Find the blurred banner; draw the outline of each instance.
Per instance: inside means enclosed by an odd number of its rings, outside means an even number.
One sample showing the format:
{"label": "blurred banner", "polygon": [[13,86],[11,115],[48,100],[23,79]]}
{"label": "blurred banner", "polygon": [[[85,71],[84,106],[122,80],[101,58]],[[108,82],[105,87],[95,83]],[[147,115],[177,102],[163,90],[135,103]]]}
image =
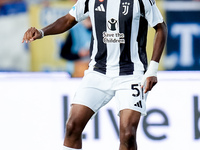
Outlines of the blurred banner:
{"label": "blurred banner", "polygon": [[13,3],[8,3],[2,6],[0,6],[0,71],[30,71],[30,53],[27,44],[21,44],[24,32],[26,31],[28,27],[29,18],[27,11],[27,7],[25,3],[23,2],[11,2]]}
{"label": "blurred banner", "polygon": [[[1,7],[0,12],[0,71],[66,71],[67,61],[60,57],[60,51],[65,39],[66,39],[67,33],[46,37],[42,40],[38,40],[30,44],[20,44],[24,33],[31,25],[39,29],[53,22],[60,17],[68,13],[75,1],[61,1],[59,2],[43,3],[39,5],[30,5],[27,12],[27,6],[22,2],[10,3]],[[200,2],[196,1],[157,1],[157,4],[168,26],[168,38],[167,45],[159,66],[159,70],[200,70],[200,56],[199,52],[200,46],[200,21],[199,17],[200,11]],[[147,50],[148,60],[150,61],[152,53],[155,30],[151,28],[148,33]]]}
{"label": "blurred banner", "polygon": [[164,2],[163,6],[166,12],[166,16],[168,27],[168,38],[166,54],[164,61],[164,66],[166,70],[199,70],[200,68],[200,52],[199,54],[200,48],[200,2],[194,1],[168,1]]}
{"label": "blurred banner", "polygon": [[[66,61],[62,59],[61,60],[60,53],[61,47],[65,38],[66,38],[66,33],[64,34],[57,35],[45,37],[44,39],[40,40],[38,40],[30,44],[31,56],[31,61],[32,59],[31,66],[31,70],[34,71],[65,71],[66,69]],[[39,29],[40,29],[52,23],[58,19],[60,17],[67,14],[69,10],[70,10],[74,3],[75,2],[70,1],[68,2],[59,2],[45,3],[42,5],[31,5],[30,8],[30,20],[31,26],[33,26]]]}
{"label": "blurred banner", "polygon": [[[61,150],[65,131],[65,122],[68,116],[71,101],[72,101],[74,94],[80,83],[81,79],[71,78],[64,73],[26,73],[14,74],[0,73],[0,118],[1,122],[0,129],[0,150],[11,150],[15,149],[26,150],[42,150],[46,149],[51,150]],[[200,72],[159,72],[158,75],[159,82],[148,95],[147,102],[147,109],[148,113],[146,117],[142,117],[138,129],[137,138],[138,136],[138,150],[144,150],[150,149],[157,150],[168,150],[172,149],[185,150],[199,150],[200,144],[200,93],[199,89],[200,81]],[[111,150],[117,150],[119,145],[119,132],[118,130],[119,118],[117,114],[115,103],[115,98],[100,110],[96,117],[90,120],[83,133],[83,150],[100,150],[104,149]]]}

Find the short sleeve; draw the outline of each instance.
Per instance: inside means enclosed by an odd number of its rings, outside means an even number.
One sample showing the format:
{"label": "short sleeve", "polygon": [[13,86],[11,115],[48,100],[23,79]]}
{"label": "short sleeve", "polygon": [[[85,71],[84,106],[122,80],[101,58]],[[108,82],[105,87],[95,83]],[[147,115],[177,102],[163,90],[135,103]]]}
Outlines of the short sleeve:
{"label": "short sleeve", "polygon": [[163,18],[157,6],[156,7],[156,3],[155,0],[143,0],[145,8],[145,17],[147,20],[149,25],[152,27],[156,26],[158,23],[162,23],[163,22]]}
{"label": "short sleeve", "polygon": [[88,9],[88,1],[90,0],[78,0],[74,6],[73,6],[69,12],[69,14],[73,16],[74,18],[75,16],[76,21],[80,22],[81,21],[87,18],[89,14]]}

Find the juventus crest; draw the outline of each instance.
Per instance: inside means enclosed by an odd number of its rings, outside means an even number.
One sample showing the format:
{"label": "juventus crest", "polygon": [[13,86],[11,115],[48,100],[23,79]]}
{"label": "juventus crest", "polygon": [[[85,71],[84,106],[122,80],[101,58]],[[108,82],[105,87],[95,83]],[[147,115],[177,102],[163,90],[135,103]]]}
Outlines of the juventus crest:
{"label": "juventus crest", "polygon": [[122,3],[122,5],[124,9],[122,13],[125,15],[127,15],[129,10],[130,3],[126,2]]}

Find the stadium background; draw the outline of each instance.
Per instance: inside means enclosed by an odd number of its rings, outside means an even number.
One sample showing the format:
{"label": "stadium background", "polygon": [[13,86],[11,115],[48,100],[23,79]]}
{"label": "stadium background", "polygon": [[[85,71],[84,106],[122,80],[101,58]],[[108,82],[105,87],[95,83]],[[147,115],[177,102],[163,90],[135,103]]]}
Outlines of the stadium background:
{"label": "stadium background", "polygon": [[[60,1],[56,0],[48,1],[35,0],[23,1],[1,0],[0,3],[0,105],[0,149],[8,150],[15,149],[26,150],[24,149],[34,150],[36,149],[41,150],[46,149],[50,150],[61,149],[64,136],[64,126],[69,108],[69,104],[80,82],[81,78],[71,78],[65,71],[66,61],[60,58],[60,48],[67,34],[46,37],[45,39],[39,40],[29,44],[23,44],[21,43],[24,32],[31,26],[41,28],[54,21],[59,17],[67,13],[73,4],[73,1]],[[179,149],[184,150],[188,149],[195,150],[199,149],[200,145],[200,102],[199,98],[200,94],[200,31],[200,1],[170,1],[156,0],[157,4],[167,23],[168,27],[168,39],[165,51],[161,60],[158,76],[159,82],[156,86],[150,93],[147,101],[148,115],[142,118],[139,126],[138,135],[138,144],[139,150],[151,149],[158,150]],[[118,145],[118,118],[116,114],[114,100],[103,108],[93,120],[91,120],[84,131],[83,149],[91,150],[95,148],[96,150],[105,149],[117,149]],[[151,56],[154,30],[150,29],[148,36],[148,56]]]}

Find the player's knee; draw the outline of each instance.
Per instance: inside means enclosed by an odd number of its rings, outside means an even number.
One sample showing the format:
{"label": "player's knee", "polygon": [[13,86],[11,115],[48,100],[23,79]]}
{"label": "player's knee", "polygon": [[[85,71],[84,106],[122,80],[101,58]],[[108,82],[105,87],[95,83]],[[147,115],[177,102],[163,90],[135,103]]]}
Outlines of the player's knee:
{"label": "player's knee", "polygon": [[124,137],[125,141],[134,140],[135,140],[136,134],[135,132],[130,130],[126,130],[124,134]]}
{"label": "player's knee", "polygon": [[134,127],[128,127],[130,128],[126,128],[119,134],[121,134],[120,141],[120,142],[125,144],[129,147],[130,146],[132,146],[136,144],[136,128]]}
{"label": "player's knee", "polygon": [[69,136],[73,135],[77,135],[77,136],[81,134],[82,130],[78,123],[74,121],[68,121],[66,124],[66,135]]}
{"label": "player's knee", "polygon": [[66,124],[66,133],[69,135],[73,132],[74,128],[74,127],[73,123],[68,121]]}

